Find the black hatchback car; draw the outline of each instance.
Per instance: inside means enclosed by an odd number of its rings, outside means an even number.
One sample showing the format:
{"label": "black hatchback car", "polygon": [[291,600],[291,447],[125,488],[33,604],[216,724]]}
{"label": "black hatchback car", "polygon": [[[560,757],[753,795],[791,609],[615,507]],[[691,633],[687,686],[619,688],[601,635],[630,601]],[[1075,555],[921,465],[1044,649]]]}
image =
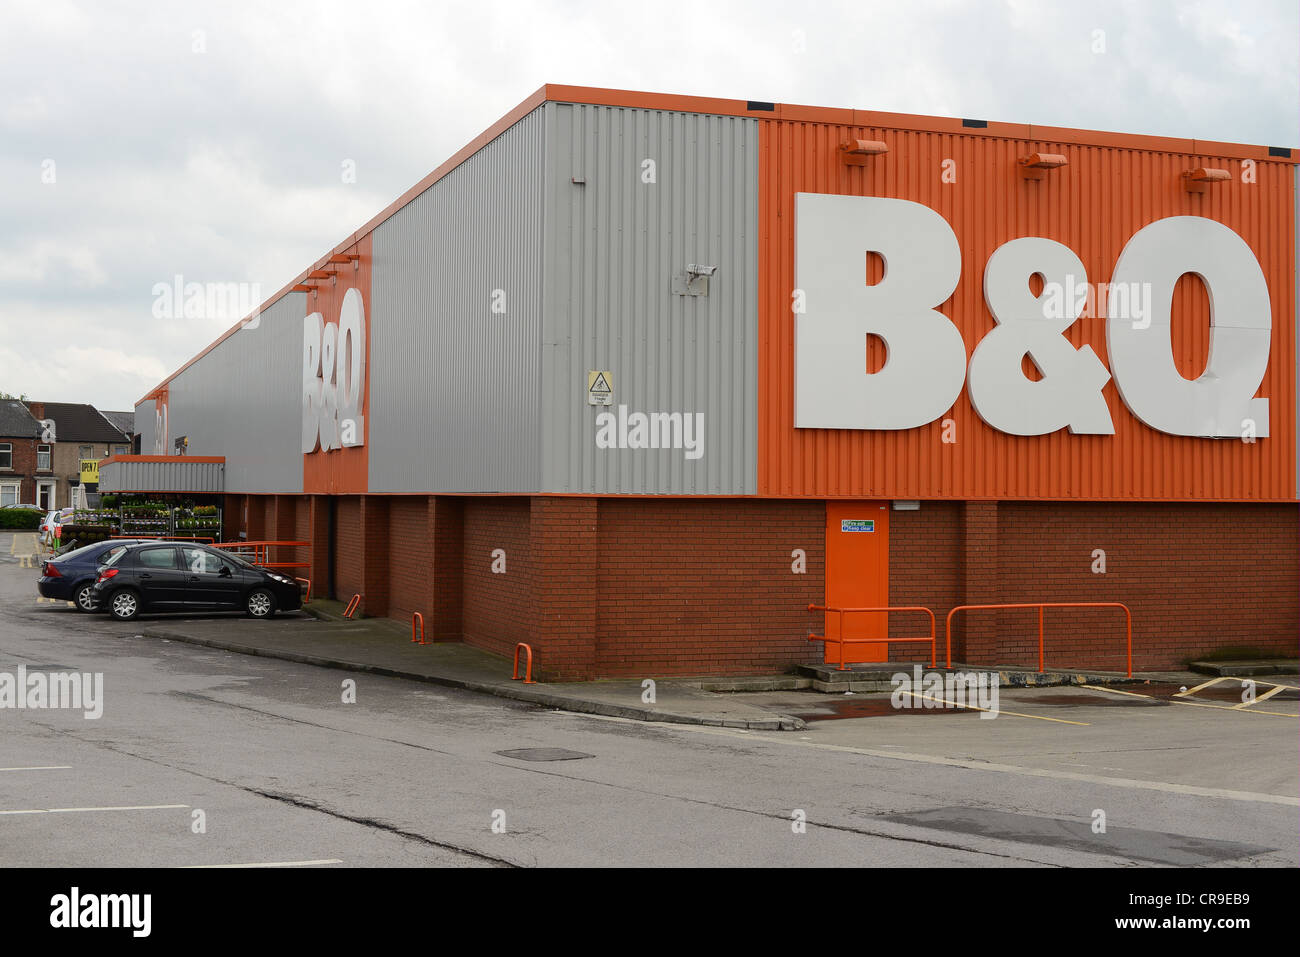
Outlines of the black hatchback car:
{"label": "black hatchback car", "polygon": [[110,556],[101,568],[94,589],[97,607],[122,621],[131,620],[142,612],[243,611],[252,618],[271,618],[276,612],[300,609],[302,593],[296,580],[203,545],[154,541],[132,545]]}
{"label": "black hatchback car", "polygon": [[74,549],[42,563],[42,574],[38,582],[38,591],[44,598],[72,601],[80,612],[89,612],[95,610],[95,597],[93,589],[99,573],[99,565],[108,560],[114,550],[119,550],[136,543],[136,540],[106,540]]}

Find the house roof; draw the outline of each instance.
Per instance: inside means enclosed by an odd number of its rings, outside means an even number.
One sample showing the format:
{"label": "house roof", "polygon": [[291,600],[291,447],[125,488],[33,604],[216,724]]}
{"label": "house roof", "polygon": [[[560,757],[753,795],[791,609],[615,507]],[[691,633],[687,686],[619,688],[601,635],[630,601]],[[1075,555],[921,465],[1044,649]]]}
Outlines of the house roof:
{"label": "house roof", "polygon": [[31,414],[24,403],[19,400],[8,399],[0,401],[0,436],[8,438],[34,438],[40,435],[40,427],[38,422]]}
{"label": "house roof", "polygon": [[133,411],[106,411],[100,410],[100,414],[112,424],[126,435],[130,436],[133,435],[135,430],[134,421],[135,416]]}
{"label": "house roof", "polygon": [[44,405],[44,418],[53,420],[55,425],[55,440],[62,442],[100,442],[117,443],[129,441],[129,437],[111,423],[90,404],[47,402],[43,403],[28,401],[27,407]]}

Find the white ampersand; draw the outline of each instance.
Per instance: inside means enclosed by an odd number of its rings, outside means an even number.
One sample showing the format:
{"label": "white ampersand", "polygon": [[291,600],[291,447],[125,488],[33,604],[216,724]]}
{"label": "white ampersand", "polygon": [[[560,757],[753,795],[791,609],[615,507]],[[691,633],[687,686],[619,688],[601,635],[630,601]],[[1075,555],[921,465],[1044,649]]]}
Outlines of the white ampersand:
{"label": "white ampersand", "polygon": [[[1020,238],[1002,245],[990,257],[984,275],[984,296],[998,326],[979,342],[972,356],[968,374],[968,394],[978,414],[990,426],[1008,434],[1027,436],[1049,434],[1067,426],[1075,434],[1114,434],[1114,426],[1102,390],[1111,375],[1089,345],[1076,350],[1063,334],[1081,314],[1087,289],[1087,274],[1081,261],[1067,246],[1042,238]],[[1021,362],[1027,354],[1043,376],[1038,382],[1025,377]],[[1043,292],[1037,297],[1029,289],[1029,278],[1037,272],[1046,278]]]}

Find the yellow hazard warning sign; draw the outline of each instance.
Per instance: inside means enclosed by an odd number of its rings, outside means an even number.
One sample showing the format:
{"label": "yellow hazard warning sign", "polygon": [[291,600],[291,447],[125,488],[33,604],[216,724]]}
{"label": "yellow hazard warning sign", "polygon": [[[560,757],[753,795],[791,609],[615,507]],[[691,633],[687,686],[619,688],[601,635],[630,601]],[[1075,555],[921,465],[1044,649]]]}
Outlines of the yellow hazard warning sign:
{"label": "yellow hazard warning sign", "polygon": [[602,405],[607,406],[612,404],[612,373],[608,371],[589,371],[587,386],[588,404],[593,405]]}

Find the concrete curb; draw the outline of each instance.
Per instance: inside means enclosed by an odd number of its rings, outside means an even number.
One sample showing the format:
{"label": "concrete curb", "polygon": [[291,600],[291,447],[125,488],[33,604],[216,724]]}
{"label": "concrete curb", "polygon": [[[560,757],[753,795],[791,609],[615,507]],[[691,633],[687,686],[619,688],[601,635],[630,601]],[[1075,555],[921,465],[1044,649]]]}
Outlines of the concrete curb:
{"label": "concrete curb", "polygon": [[1295,660],[1281,659],[1262,659],[1255,661],[1227,661],[1217,662],[1191,661],[1188,666],[1191,671],[1202,674],[1226,677],[1241,677],[1275,675],[1295,675],[1300,672],[1300,668]]}
{"label": "concrete curb", "polygon": [[[1030,688],[1082,685],[1140,684],[1153,678],[1153,674],[1135,674],[1131,678],[1121,673],[1094,673],[1063,671],[1038,672],[1027,669],[1018,669],[1001,666],[982,667],[957,664],[951,669],[940,666],[932,669],[922,663],[922,670],[925,674],[933,671],[943,675],[972,672],[996,675],[1000,686],[1010,688]],[[892,676],[896,673],[912,674],[913,663],[885,668],[862,668],[855,670],[838,671],[832,666],[799,666],[795,671],[811,680],[811,689],[824,693],[841,693],[845,691],[887,693],[893,689]]]}
{"label": "concrete curb", "polygon": [[744,719],[706,718],[696,715],[619,705],[534,689],[523,685],[493,683],[415,672],[358,662],[266,648],[157,630],[144,630],[140,634],[241,654],[278,659],[317,666],[412,680],[471,691],[567,711],[623,718],[648,722],[685,724],[751,730],[802,730],[807,726],[803,720],[792,716],[774,713],[771,719]]}

